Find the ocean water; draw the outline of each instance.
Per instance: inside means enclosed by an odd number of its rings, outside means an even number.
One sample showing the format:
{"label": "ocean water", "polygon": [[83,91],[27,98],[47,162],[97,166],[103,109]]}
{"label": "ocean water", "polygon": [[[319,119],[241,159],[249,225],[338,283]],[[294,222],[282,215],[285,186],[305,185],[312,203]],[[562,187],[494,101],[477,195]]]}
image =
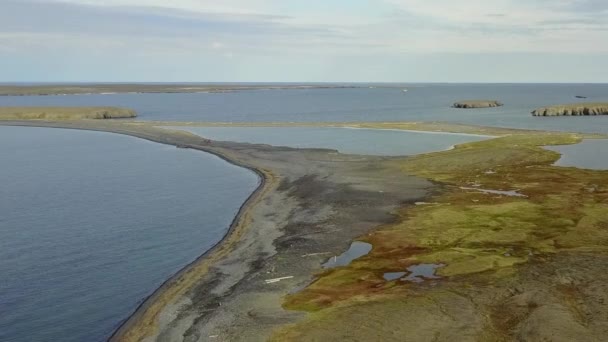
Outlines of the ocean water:
{"label": "ocean water", "polygon": [[403,155],[412,155],[444,150],[448,149],[455,145],[470,142],[484,140],[491,137],[477,135],[427,132],[417,132],[393,130],[308,127],[171,127],[169,128],[183,130],[214,140],[265,144],[301,148],[324,148],[335,149],[342,153],[355,154],[392,156]]}
{"label": "ocean water", "polygon": [[[378,87],[374,88],[344,89],[262,90],[222,93],[168,94],[122,94],[98,95],[0,97],[0,106],[13,105],[17,106],[24,105],[110,105],[130,107],[138,111],[141,120],[249,122],[266,122],[270,121],[293,122],[364,121],[439,121],[494,126],[554,130],[608,133],[608,117],[571,117],[539,118],[530,116],[530,112],[539,107],[564,103],[608,101],[608,84],[404,84],[389,88]],[[495,99],[505,103],[504,107],[486,109],[466,110],[450,108],[453,102],[466,99]],[[577,95],[587,96],[587,99],[576,99]]]}
{"label": "ocean water", "polygon": [[558,166],[575,167],[587,169],[602,170],[608,170],[608,140],[604,139],[588,139],[590,140],[585,140],[578,144],[571,145],[549,146],[545,148],[562,154],[562,157],[554,164]]}
{"label": "ocean water", "polygon": [[230,164],[214,156],[197,151],[180,149],[130,137],[106,133],[40,128],[0,127],[0,274],[0,342],[31,341],[103,341],[132,313],[140,302],[171,276],[221,239],[240,206],[256,187],[259,180],[253,172]]}

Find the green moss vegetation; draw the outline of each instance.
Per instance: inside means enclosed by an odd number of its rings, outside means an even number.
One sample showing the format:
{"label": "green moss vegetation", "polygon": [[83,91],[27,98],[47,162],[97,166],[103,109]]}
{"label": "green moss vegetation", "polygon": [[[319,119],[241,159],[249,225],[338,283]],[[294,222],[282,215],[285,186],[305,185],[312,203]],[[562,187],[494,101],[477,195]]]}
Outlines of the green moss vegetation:
{"label": "green moss vegetation", "polygon": [[[348,266],[322,272],[316,281],[300,292],[286,296],[284,308],[311,312],[308,318],[296,325],[287,327],[276,333],[275,339],[312,340],[346,332],[341,326],[352,327],[367,324],[364,318],[357,322],[356,316],[363,312],[399,331],[399,324],[394,322],[393,313],[398,312],[417,322],[438,308],[429,304],[423,313],[418,305],[442,302],[443,311],[458,307],[458,299],[450,297],[455,293],[465,292],[473,283],[479,288],[517,277],[520,269],[532,261],[565,253],[608,253],[608,172],[551,166],[560,154],[541,148],[546,145],[572,144],[582,141],[584,135],[561,133],[537,134],[510,134],[490,140],[459,145],[453,150],[423,155],[396,162],[391,166],[401,168],[404,173],[418,175],[444,184],[444,191],[426,203],[401,209],[398,223],[380,228],[360,239],[373,245],[372,251],[366,256],[356,260]],[[438,283],[450,284],[451,291],[449,295],[439,288],[428,287],[421,291],[420,285],[402,281],[384,281],[384,272],[403,272],[410,266],[422,263],[444,264],[436,273],[443,278]],[[496,328],[488,328],[488,322],[479,324],[474,336],[497,336]],[[481,192],[474,189],[513,190],[524,196],[511,196]],[[438,312],[436,317],[418,324],[440,324],[447,312]],[[491,310],[477,305],[471,312]],[[366,337],[380,338],[377,331]]]}

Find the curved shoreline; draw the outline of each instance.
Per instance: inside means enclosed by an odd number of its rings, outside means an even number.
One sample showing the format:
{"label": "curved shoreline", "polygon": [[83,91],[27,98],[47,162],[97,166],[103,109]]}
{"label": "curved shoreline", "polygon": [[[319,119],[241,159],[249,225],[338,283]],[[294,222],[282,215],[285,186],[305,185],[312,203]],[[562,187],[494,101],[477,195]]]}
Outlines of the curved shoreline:
{"label": "curved shoreline", "polygon": [[[255,205],[261,196],[272,184],[270,183],[272,176],[260,170],[241,164],[226,157],[218,153],[213,153],[190,147],[184,147],[212,154],[233,165],[247,169],[257,174],[259,181],[258,187],[254,190],[240,207],[223,237],[209,249],[164,281],[161,285],[142,301],[129,317],[124,320],[113,333],[107,341],[123,341],[133,333],[133,328],[137,325],[143,323],[147,325],[145,321],[152,319],[157,320],[162,308],[155,312],[149,313],[148,310],[153,309],[166,294],[166,292],[179,283],[180,279],[196,268],[203,266],[202,263],[212,256],[212,254],[217,252],[241,229],[245,229],[244,222],[251,207]],[[181,293],[175,293],[170,295],[172,300]],[[149,330],[147,333],[141,334],[143,339],[150,334]],[[179,289],[180,290],[187,290],[187,288]],[[146,317],[149,315],[153,315],[153,317]]]}
{"label": "curved shoreline", "polygon": [[[121,322],[108,339],[108,341],[122,341],[134,339],[139,341],[152,333],[149,329],[156,329],[155,323],[163,306],[155,308],[161,303],[174,299],[189,288],[183,284],[176,290],[175,286],[184,281],[183,277],[192,276],[191,272],[198,267],[205,267],[204,263],[210,261],[215,253],[221,252],[224,248],[229,247],[230,240],[238,235],[239,231],[245,228],[248,212],[257,202],[263,194],[275,184],[273,175],[269,171],[256,168],[237,161],[220,152],[206,149],[190,144],[182,145],[145,137],[125,131],[113,130],[106,130],[82,127],[62,127],[58,125],[20,123],[16,124],[0,122],[0,125],[26,127],[36,127],[98,131],[129,136],[175,147],[195,150],[213,155],[232,165],[246,169],[258,175],[258,186],[241,205],[223,237],[209,249],[168,278],[156,289],[142,301],[128,317]],[[132,328],[142,324],[150,328],[143,332]],[[132,337],[134,331],[140,332],[138,337]],[[171,289],[175,293],[167,294]],[[165,298],[168,294],[170,298]]]}
{"label": "curved shoreline", "polygon": [[[393,222],[397,217],[393,212],[405,204],[423,200],[437,189],[437,185],[415,176],[402,176],[402,172],[393,161],[396,157],[345,155],[322,149],[300,149],[251,144],[211,141],[187,132],[159,128],[143,123],[83,120],[55,122],[47,121],[0,121],[0,125],[64,128],[107,132],[126,135],[182,148],[194,149],[213,154],[233,164],[256,172],[261,178],[260,185],[243,204],[223,239],[191,263],[176,273],[141,303],[131,316],[118,325],[109,341],[128,341],[181,340],[198,333],[222,336],[223,340],[244,339],[250,341],[261,340],[269,336],[273,325],[255,323],[248,332],[232,330],[218,319],[226,314],[232,315],[236,325],[251,318],[244,312],[247,308],[271,305],[274,317],[281,317],[272,324],[296,320],[299,314],[284,310],[277,299],[293,288],[308,283],[325,259],[324,252],[339,255],[351,240],[381,225]],[[270,289],[263,279],[286,277],[292,279],[272,285]],[[302,246],[291,244],[306,232],[311,243]],[[382,177],[370,175],[370,169],[383,169]],[[305,216],[308,223],[304,224],[294,219],[294,214]],[[260,302],[252,303],[246,297],[253,292]],[[331,234],[318,234],[325,230],[331,230]],[[302,255],[313,255],[302,260]],[[326,191],[334,195],[325,196]]]}
{"label": "curved shoreline", "polygon": [[[452,152],[439,152],[413,158],[375,157],[335,154],[330,151],[293,149],[260,145],[209,141],[177,131],[166,131],[143,124],[47,123],[44,127],[74,128],[120,133],[180,147],[197,149],[217,155],[265,174],[264,186],[242,206],[242,214],[229,235],[206,257],[202,256],[151,295],[114,335],[114,341],[186,341],[216,339],[220,341],[274,341],[297,340],[305,335],[320,340],[331,340],[360,328],[360,339],[381,340],[402,332],[425,339],[435,330],[448,338],[481,336],[494,340],[518,336],[552,336],[558,327],[574,332],[570,336],[604,336],[598,328],[580,325],[575,313],[588,307],[605,312],[596,298],[605,298],[606,281],[601,276],[605,259],[594,260],[598,255],[581,258],[584,253],[605,252],[603,221],[596,213],[603,212],[607,186],[605,173],[553,167],[557,154],[544,151],[543,146],[576,143],[588,135],[568,133],[518,134],[526,131],[507,131],[492,143],[482,142],[458,147]],[[447,264],[439,275],[448,280],[431,286],[393,288],[382,279],[383,272],[406,268],[408,261]],[[455,217],[472,239],[456,244],[463,250],[444,255],[444,245],[435,247],[436,236],[445,237],[444,222],[466,209],[483,219],[473,228],[508,240],[495,246],[493,235],[469,235],[470,219]],[[368,243],[385,248],[369,254],[360,266],[324,274],[311,285],[326,258],[343,252],[349,242],[363,236]],[[525,243],[525,250],[514,249],[510,234],[486,229],[498,211],[526,229],[534,230],[541,226],[554,243],[546,244],[547,235],[512,236]],[[495,198],[461,189],[472,185],[471,178],[487,189],[504,189],[505,184],[516,184],[529,199]],[[504,328],[502,317],[521,318],[522,298],[537,309],[532,317],[524,316],[524,321],[536,330],[530,331],[518,326]],[[563,285],[576,286],[588,282],[594,286],[575,298],[568,290],[564,299]],[[548,200],[566,215],[548,219],[542,204]],[[580,241],[577,221],[592,220],[586,232],[596,234]],[[430,196],[441,206],[413,207]],[[413,249],[402,249],[418,233],[425,233]],[[376,299],[363,305],[356,296],[368,294]],[[559,315],[577,299],[572,316]],[[569,212],[571,205],[587,204],[583,212]],[[562,227],[567,219],[567,233],[553,231],[555,223]],[[470,289],[471,281],[493,286]],[[581,264],[591,265],[593,274],[579,268]],[[421,229],[408,232],[406,227],[420,224]],[[568,283],[554,276],[566,272]],[[305,288],[305,292],[294,295],[292,290]],[[591,321],[601,324],[606,320],[600,317]],[[582,192],[581,183],[593,186]],[[403,254],[382,254],[397,249]],[[399,265],[386,264],[387,259],[397,261]],[[26,123],[22,126],[40,126],[40,123]],[[400,317],[409,317],[414,320],[405,323]],[[451,248],[453,242],[449,238],[444,243]],[[393,128],[406,128],[409,124],[400,124]],[[361,303],[352,307],[341,303]]]}

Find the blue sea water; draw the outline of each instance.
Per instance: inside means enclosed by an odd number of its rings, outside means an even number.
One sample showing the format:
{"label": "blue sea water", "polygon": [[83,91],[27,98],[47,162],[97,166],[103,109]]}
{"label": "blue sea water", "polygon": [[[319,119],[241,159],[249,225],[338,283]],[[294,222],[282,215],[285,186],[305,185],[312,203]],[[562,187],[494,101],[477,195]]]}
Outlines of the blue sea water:
{"label": "blue sea water", "polygon": [[[389,89],[376,84],[354,89],[257,90],[225,93],[162,94],[131,94],[0,97],[0,106],[15,105],[73,105],[109,105],[130,107],[138,111],[142,120],[249,122],[267,122],[271,121],[292,122],[368,121],[440,121],[493,126],[570,131],[601,132],[608,133],[608,117],[572,117],[540,118],[531,116],[530,112],[539,107],[557,104],[583,102],[608,102],[608,84],[409,84],[393,85]],[[454,102],[467,99],[495,99],[505,103],[504,107],[484,109],[466,110],[450,108]],[[576,99],[577,95],[586,96],[586,99]]]}
{"label": "blue sea water", "polygon": [[258,177],[251,171],[231,165],[217,157],[196,151],[182,149],[115,134],[40,128],[0,127],[0,291],[0,342],[31,341],[103,341],[130,315],[141,301],[174,273],[196,258],[221,239],[240,206],[258,184]]}

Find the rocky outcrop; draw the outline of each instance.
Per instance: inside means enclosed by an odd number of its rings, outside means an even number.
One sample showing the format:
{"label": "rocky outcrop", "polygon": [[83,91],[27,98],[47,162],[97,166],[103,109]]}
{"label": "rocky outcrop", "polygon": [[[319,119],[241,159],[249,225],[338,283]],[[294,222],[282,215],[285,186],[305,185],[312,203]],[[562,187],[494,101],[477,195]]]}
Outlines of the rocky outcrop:
{"label": "rocky outcrop", "polygon": [[604,115],[608,115],[608,103],[581,103],[577,104],[558,105],[540,108],[532,111],[532,116],[587,116]]}
{"label": "rocky outcrop", "polygon": [[135,111],[127,108],[109,107],[0,107],[0,120],[69,120],[92,119],[135,118],[137,115]]}
{"label": "rocky outcrop", "polygon": [[461,101],[454,103],[453,107],[456,108],[468,109],[479,108],[485,108],[498,107],[503,106],[503,104],[497,101],[493,100],[468,100],[466,101]]}

